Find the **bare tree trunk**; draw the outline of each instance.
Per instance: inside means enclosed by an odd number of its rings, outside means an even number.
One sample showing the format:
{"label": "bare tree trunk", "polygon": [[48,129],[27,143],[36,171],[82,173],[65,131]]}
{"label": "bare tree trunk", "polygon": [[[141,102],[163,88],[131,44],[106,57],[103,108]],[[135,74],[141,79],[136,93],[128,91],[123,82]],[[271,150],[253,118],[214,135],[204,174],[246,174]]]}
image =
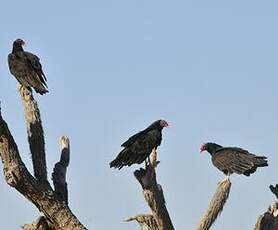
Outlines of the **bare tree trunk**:
{"label": "bare tree trunk", "polygon": [[206,230],[210,229],[210,228],[222,211],[227,200],[228,199],[231,186],[231,182],[227,176],[224,180],[219,183],[215,192],[212,198],[208,208],[205,213],[201,219],[197,228],[199,230]]}
{"label": "bare tree trunk", "polygon": [[[166,206],[162,188],[158,183],[157,185],[156,174],[155,169],[159,162],[157,162],[157,154],[154,148],[150,156],[150,164],[145,168],[147,169],[140,168],[140,170],[135,170],[134,174],[136,178],[141,185],[143,190],[143,192],[145,199],[152,211],[152,215],[140,215],[134,218],[133,219],[140,223],[141,227],[146,227],[141,229],[151,230],[155,229],[162,230],[174,230],[174,228],[167,209]],[[153,223],[153,220],[155,220],[156,224]],[[148,218],[145,217],[148,216]]]}
{"label": "bare tree trunk", "polygon": [[[67,200],[60,198],[53,190],[47,180],[46,173],[46,166],[44,146],[43,131],[41,124],[42,123],[35,125],[39,119],[39,111],[36,103],[33,98],[31,91],[23,87],[20,88],[22,94],[24,91],[24,98],[26,99],[25,112],[28,134],[28,136],[30,131],[32,136],[28,138],[30,148],[32,155],[34,170],[36,178],[32,176],[21,159],[18,148],[8,127],[1,115],[1,107],[0,110],[0,154],[4,168],[4,174],[6,182],[17,190],[37,207],[39,211],[43,213],[45,217],[40,217],[37,221],[30,225],[24,225],[22,229],[38,229],[45,230],[49,229],[62,230],[82,230],[86,229],[71,211],[67,205]],[[65,172],[60,180],[65,182],[66,175]],[[25,92],[27,95],[29,91],[30,95],[26,96]],[[34,114],[35,118],[31,119]],[[62,155],[61,158],[65,158]]]}
{"label": "bare tree trunk", "polygon": [[[271,206],[270,206],[266,212],[258,217],[254,230],[277,230],[278,228],[278,203],[277,201]],[[277,199],[278,197],[278,186],[276,183],[276,186],[274,186],[270,185],[270,189],[276,197]]]}

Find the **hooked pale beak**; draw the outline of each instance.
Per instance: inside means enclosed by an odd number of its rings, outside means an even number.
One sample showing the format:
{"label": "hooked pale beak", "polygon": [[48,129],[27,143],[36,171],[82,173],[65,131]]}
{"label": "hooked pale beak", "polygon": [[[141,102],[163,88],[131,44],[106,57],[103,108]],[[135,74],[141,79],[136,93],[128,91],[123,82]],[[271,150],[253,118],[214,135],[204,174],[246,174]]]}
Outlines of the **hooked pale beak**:
{"label": "hooked pale beak", "polygon": [[200,149],[200,153],[201,153],[206,150],[205,144],[204,144],[202,145],[201,145]]}

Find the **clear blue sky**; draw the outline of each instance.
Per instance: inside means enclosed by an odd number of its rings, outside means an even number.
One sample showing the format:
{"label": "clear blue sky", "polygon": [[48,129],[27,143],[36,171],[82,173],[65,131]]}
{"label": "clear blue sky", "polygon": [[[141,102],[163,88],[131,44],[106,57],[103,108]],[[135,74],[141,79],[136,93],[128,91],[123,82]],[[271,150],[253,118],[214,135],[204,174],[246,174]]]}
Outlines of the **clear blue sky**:
{"label": "clear blue sky", "polygon": [[[133,176],[133,171],[139,167],[125,168],[121,171],[111,170],[108,165],[121,149],[119,145],[131,135],[144,128],[156,119],[162,118],[171,121],[172,127],[165,130],[163,142],[159,149],[159,159],[161,163],[157,171],[158,181],[163,186],[169,212],[176,229],[195,229],[198,221],[206,208],[218,182],[223,178],[222,173],[212,166],[209,154],[199,154],[200,143],[214,141],[225,146],[240,146],[258,154],[269,156],[269,167],[260,169],[250,177],[233,175],[231,194],[222,214],[214,226],[214,230],[252,229],[257,218],[275,198],[268,190],[269,184],[278,182],[277,166],[278,112],[277,104],[278,94],[278,60],[277,1],[164,1],[150,0],[56,1],[3,1],[1,5],[0,87],[3,115],[7,121],[19,147],[24,162],[31,170],[31,164],[27,141],[23,110],[19,97],[16,80],[10,75],[6,60],[14,39],[23,38],[27,44],[26,49],[40,56],[48,80],[50,93],[45,96],[36,95],[41,110],[45,133],[49,178],[54,164],[59,158],[58,137],[64,133],[70,137],[72,150],[68,178],[70,205],[73,211],[89,229],[113,229],[120,230],[139,229],[135,223],[126,224],[121,220],[136,214],[149,212],[139,185]],[[0,179],[1,227],[7,229],[19,229],[19,225],[32,222],[39,214],[36,208],[21,195],[5,183],[1,172]]]}

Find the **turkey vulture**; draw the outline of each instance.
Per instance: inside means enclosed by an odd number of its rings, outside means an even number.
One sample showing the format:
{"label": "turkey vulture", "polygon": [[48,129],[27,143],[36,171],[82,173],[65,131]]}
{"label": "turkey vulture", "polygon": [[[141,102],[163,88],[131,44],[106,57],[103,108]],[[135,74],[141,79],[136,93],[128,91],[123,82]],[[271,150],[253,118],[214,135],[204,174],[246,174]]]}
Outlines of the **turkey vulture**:
{"label": "turkey vulture", "polygon": [[35,55],[29,52],[24,51],[22,46],[26,44],[22,39],[18,39],[13,42],[13,47],[12,51],[8,56],[8,63],[11,74],[14,75],[20,84],[30,89],[32,86],[38,94],[44,94],[48,92],[46,82],[47,80],[43,72],[42,67],[40,63],[40,59]]}
{"label": "turkey vulture", "polygon": [[169,126],[165,120],[158,120],[153,122],[150,126],[143,130],[132,136],[125,142],[121,146],[125,148],[119,153],[115,160],[110,163],[110,168],[114,167],[120,169],[125,166],[130,166],[135,163],[139,164],[148,158],[154,147],[155,149],[161,144],[162,138],[162,129]]}
{"label": "turkey vulture", "polygon": [[205,151],[205,150],[211,154],[212,164],[225,174],[228,175],[233,174],[231,173],[244,174],[245,176],[249,176],[256,171],[257,167],[263,167],[268,166],[267,157],[263,156],[257,156],[254,154],[250,153],[246,150],[236,147],[223,147],[215,143],[206,143],[201,146],[200,151]]}

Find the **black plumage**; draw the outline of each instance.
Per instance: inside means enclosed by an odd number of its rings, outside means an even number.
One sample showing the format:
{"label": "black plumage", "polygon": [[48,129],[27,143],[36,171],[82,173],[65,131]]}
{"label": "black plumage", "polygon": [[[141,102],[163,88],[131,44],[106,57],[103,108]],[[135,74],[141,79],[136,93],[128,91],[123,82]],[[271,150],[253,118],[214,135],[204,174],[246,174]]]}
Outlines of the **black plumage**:
{"label": "black plumage", "polygon": [[40,63],[40,59],[35,55],[29,52],[24,51],[22,46],[26,43],[21,39],[18,39],[13,42],[13,47],[12,51],[8,56],[8,63],[11,74],[14,75],[20,84],[28,88],[34,88],[36,92],[40,94],[44,94],[48,92],[46,82],[47,80],[43,72],[42,67]]}
{"label": "black plumage", "polygon": [[268,166],[267,157],[263,156],[258,156],[249,152],[246,150],[236,147],[223,147],[220,145],[213,143],[206,143],[201,146],[201,152],[205,150],[211,154],[211,158],[213,165],[225,174],[228,175],[233,174],[231,173],[244,174],[245,176],[249,176],[256,171],[258,167],[264,167]]}
{"label": "black plumage", "polygon": [[162,129],[168,126],[167,122],[163,120],[158,120],[153,122],[150,126],[143,130],[132,136],[125,142],[120,146],[125,147],[111,163],[110,161],[110,167],[112,167],[120,169],[125,166],[130,166],[135,163],[139,164],[148,158],[154,148],[156,149],[161,143],[162,139]]}

